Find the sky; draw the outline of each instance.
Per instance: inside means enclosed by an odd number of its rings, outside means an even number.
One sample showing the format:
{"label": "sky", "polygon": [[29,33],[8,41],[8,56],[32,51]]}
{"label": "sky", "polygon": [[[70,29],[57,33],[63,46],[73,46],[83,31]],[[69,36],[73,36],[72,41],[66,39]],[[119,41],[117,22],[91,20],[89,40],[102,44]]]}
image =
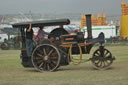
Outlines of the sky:
{"label": "sky", "polygon": [[[63,13],[87,13],[85,14],[90,13],[95,13],[95,14],[99,13],[103,13],[117,15],[121,15],[121,0],[0,0],[0,14],[17,14],[21,12],[23,13],[27,13],[31,11],[31,12],[36,13],[46,14],[47,13],[58,13],[56,14]],[[124,1],[128,2],[128,0],[124,0]]]}

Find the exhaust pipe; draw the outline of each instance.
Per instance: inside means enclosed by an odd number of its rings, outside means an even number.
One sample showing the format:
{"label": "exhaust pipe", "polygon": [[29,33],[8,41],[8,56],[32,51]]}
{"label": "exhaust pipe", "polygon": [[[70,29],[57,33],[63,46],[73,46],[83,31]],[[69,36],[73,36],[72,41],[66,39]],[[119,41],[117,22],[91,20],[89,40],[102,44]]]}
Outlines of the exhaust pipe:
{"label": "exhaust pipe", "polygon": [[84,15],[86,16],[86,22],[88,35],[87,39],[89,40],[92,39],[92,29],[91,18],[91,14]]}

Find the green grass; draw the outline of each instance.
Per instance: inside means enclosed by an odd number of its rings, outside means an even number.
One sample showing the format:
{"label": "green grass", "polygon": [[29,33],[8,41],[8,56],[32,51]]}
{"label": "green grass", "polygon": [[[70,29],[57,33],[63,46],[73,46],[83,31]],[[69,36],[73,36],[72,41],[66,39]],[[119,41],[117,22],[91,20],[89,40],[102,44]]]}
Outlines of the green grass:
{"label": "green grass", "polygon": [[[60,67],[57,71],[53,72],[46,72],[42,73],[38,72],[33,68],[26,68],[22,67],[21,63],[20,54],[20,50],[0,50],[0,85],[128,85],[128,46],[106,46],[106,48],[110,50],[112,52],[113,56],[116,56],[116,60],[114,62],[110,67],[110,69],[106,70],[98,70],[94,69],[92,64],[89,60],[89,62],[81,63],[81,64],[76,66],[71,64],[67,66]],[[99,47],[95,46],[97,47],[94,47],[89,55],[85,55],[83,56],[86,60],[87,59],[92,56],[92,53]]]}

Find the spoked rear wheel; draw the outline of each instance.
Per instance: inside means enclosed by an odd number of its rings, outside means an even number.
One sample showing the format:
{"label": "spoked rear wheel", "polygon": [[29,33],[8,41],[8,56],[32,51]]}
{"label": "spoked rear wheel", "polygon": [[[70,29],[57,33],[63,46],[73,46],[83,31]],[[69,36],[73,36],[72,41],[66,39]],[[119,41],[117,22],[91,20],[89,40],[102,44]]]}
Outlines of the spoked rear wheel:
{"label": "spoked rear wheel", "polygon": [[100,49],[97,49],[93,54],[93,56],[91,60],[94,65],[96,68],[97,69],[105,69],[109,67],[113,62],[114,58],[112,56],[111,52],[104,48],[105,49],[101,52],[103,52],[103,56],[102,57]]}
{"label": "spoked rear wheel", "polygon": [[38,71],[43,72],[50,72],[56,70],[60,63],[60,54],[58,50],[55,46],[48,44],[41,44],[43,45],[39,45],[38,48],[37,46],[33,52],[32,57],[32,61],[33,65]]}

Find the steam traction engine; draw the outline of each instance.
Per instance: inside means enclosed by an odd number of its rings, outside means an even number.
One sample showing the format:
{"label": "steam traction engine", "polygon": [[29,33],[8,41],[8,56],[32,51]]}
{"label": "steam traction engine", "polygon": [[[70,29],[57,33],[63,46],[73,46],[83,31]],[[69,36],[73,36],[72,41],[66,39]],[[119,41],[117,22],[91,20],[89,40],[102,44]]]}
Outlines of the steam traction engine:
{"label": "steam traction engine", "polygon": [[[49,72],[54,71],[58,68],[63,65],[69,65],[70,62],[73,62],[73,64],[80,64],[82,60],[82,54],[89,54],[91,49],[92,48],[94,44],[99,43],[100,46],[99,47],[93,54],[91,58],[89,59],[94,65],[97,69],[105,69],[110,66],[115,58],[112,55],[110,51],[105,48],[104,49],[104,44],[105,40],[104,37],[104,33],[100,33],[98,37],[94,39],[92,38],[91,19],[91,15],[86,15],[88,37],[86,38],[84,38],[84,33],[82,32],[78,32],[71,34],[70,34],[63,28],[57,28],[52,30],[48,36],[48,39],[44,39],[42,42],[42,44],[36,45],[34,47],[33,52],[31,57],[29,58],[26,53],[25,34],[25,33],[24,29],[29,26],[29,23],[33,24],[32,25],[32,27],[38,27],[51,26],[66,25],[70,24],[70,23],[69,19],[64,19],[50,20],[38,21],[19,23],[13,24],[13,27],[20,28],[21,30],[22,44],[21,53],[22,65],[25,67],[33,67],[37,69],[38,71],[43,72]],[[75,60],[74,55],[78,55],[79,54]]]}

